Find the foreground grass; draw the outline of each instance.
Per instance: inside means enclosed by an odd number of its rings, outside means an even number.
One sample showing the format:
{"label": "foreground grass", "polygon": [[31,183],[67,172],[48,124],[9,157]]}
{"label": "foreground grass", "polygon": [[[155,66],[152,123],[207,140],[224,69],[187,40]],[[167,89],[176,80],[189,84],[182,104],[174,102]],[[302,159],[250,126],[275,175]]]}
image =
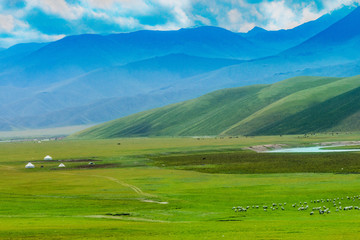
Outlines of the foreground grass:
{"label": "foreground grass", "polygon": [[[347,211],[335,212],[335,208],[327,203],[314,204],[310,206],[326,205],[332,209],[332,214],[310,216],[308,211],[299,211],[290,204],[319,199],[342,198],[343,206],[360,204],[359,200],[349,200],[345,197],[359,195],[360,183],[360,175],[354,174],[308,173],[238,174],[209,173],[200,172],[195,169],[178,170],[173,168],[179,167],[179,161],[171,166],[161,166],[165,163],[150,160],[159,156],[175,157],[189,155],[183,159],[186,167],[194,156],[207,155],[206,159],[213,161],[212,165],[220,165],[219,156],[230,154],[245,157],[256,153],[239,152],[240,148],[252,145],[285,141],[301,145],[319,141],[319,139],[300,139],[296,137],[287,136],[282,138],[276,137],[239,139],[124,139],[96,141],[68,141],[39,143],[8,143],[0,144],[0,168],[2,172],[0,176],[0,239],[194,239],[346,239],[359,239],[360,211]],[[251,208],[245,213],[234,213],[232,206],[270,205],[274,202],[279,203],[288,203],[284,210],[266,211]],[[87,166],[87,162],[65,162],[67,169],[56,169],[59,160],[78,159],[94,159],[97,166],[107,163],[117,163],[106,168],[79,169],[78,166]],[[25,162],[34,159],[36,167],[42,164],[45,168],[24,169]],[[314,163],[319,159],[325,165],[320,158],[294,155],[294,158],[302,158]],[[46,154],[52,155],[56,161],[39,162]],[[340,161],[350,156],[345,154],[335,160]]]}

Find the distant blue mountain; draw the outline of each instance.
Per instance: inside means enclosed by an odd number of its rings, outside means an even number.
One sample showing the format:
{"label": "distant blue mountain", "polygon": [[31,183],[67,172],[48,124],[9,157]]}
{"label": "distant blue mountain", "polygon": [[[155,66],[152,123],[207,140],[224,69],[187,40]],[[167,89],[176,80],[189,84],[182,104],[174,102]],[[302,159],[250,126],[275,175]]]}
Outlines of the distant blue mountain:
{"label": "distant blue mountain", "polygon": [[18,60],[12,66],[8,67],[0,77],[0,84],[12,84],[18,86],[26,86],[46,84],[50,82],[55,82],[80,75],[98,68],[115,65],[121,65],[150,58],[172,54],[185,54],[194,56],[216,58],[245,59],[251,59],[266,56],[268,52],[264,48],[255,45],[237,34],[224,29],[213,27],[199,27],[201,28],[183,29],[176,31],[141,31],[130,33],[115,34],[106,36],[96,35],[86,35],[72,36],[50,43]]}
{"label": "distant blue mountain", "polygon": [[[214,59],[199,57],[195,57],[183,54],[172,54],[162,57],[158,57],[131,63],[121,66],[112,66],[98,69],[58,83],[51,84],[50,86],[37,89],[31,89],[32,95],[25,95],[20,98],[21,93],[21,89],[15,88],[6,88],[10,92],[17,92],[7,104],[0,108],[0,115],[13,119],[13,123],[20,122],[19,118],[34,119],[45,114],[67,108],[72,108],[80,106],[85,106],[93,103],[97,101],[103,102],[103,99],[114,98],[118,98],[122,99],[127,98],[127,102],[138,99],[137,95],[142,95],[142,98],[150,98],[151,94],[162,96],[165,89],[177,82],[182,82],[182,79],[194,76],[218,69],[228,66],[241,63],[243,61],[228,59]],[[174,96],[180,96],[177,99],[186,100],[190,95],[185,94],[187,98],[174,92],[170,94],[165,93],[166,97],[159,97],[157,105],[152,100],[152,105],[142,103],[141,107],[155,107],[164,105],[168,103],[167,99],[176,99]],[[125,113],[133,113],[137,110],[130,110]],[[7,96],[8,100],[12,96]],[[98,106],[104,106],[103,103]]]}
{"label": "distant blue mountain", "polygon": [[[272,32],[257,28],[244,35],[213,27],[205,27],[172,31],[142,31],[104,36],[98,35],[88,35],[70,36],[52,43],[18,45],[0,52],[0,77],[0,129],[56,127],[72,124],[85,124],[106,121],[151,108],[158,107],[196,97],[215,90],[223,88],[275,82],[299,75],[347,76],[360,74],[359,29],[360,10],[356,9],[342,19],[335,21],[348,11],[346,8],[291,30]],[[293,44],[303,38],[306,38],[296,46],[284,50],[284,46]],[[277,53],[280,49],[285,51],[268,57],[268,53]]]}
{"label": "distant blue mountain", "polygon": [[107,36],[111,39],[117,42],[122,46],[137,46],[134,48],[143,53],[146,57],[163,55],[167,55],[173,53],[182,53],[194,56],[217,58],[250,59],[266,56],[268,54],[262,46],[258,46],[247,40],[235,33],[218,27],[197,27],[199,28],[182,29],[175,31],[140,31],[127,34],[118,34]]}
{"label": "distant blue mountain", "polygon": [[18,44],[11,47],[7,49],[0,49],[0,66],[5,67],[12,64],[17,64],[16,60],[17,61],[18,61],[23,58],[35,51],[47,45],[47,43],[21,43],[23,44]]}
{"label": "distant blue mountain", "polygon": [[[147,75],[153,72],[158,72],[159,75],[162,72],[172,73],[177,75],[182,78],[188,77],[200,74],[218,69],[224,67],[238,64],[245,61],[232,59],[218,58],[212,58],[198,57],[192,56],[185,54],[172,54],[161,57],[157,57],[144,60],[127,64],[120,68],[126,69],[130,72],[136,74],[140,72],[145,71]],[[145,78],[149,78],[148,81],[152,81],[154,77],[150,78],[145,76],[141,76]]]}
{"label": "distant blue mountain", "polygon": [[308,22],[292,29],[286,30],[270,31],[257,27],[256,27],[247,33],[240,34],[245,38],[254,43],[260,45],[269,49],[273,49],[273,53],[276,54],[287,49],[298,45],[322,31],[346,16],[356,8],[352,6],[346,6],[323,16],[316,20]]}
{"label": "distant blue mountain", "polygon": [[[181,29],[177,31],[141,31],[129,33],[114,34],[106,36],[96,35],[85,35],[71,36],[49,44],[23,59],[21,64],[25,66],[32,64],[46,64],[52,67],[60,65],[62,66],[75,65],[79,66],[85,70],[112,65],[124,64],[153,57],[179,53],[202,57],[244,59],[252,59],[260,56],[264,56],[263,48],[255,45],[237,34],[221,28],[213,27],[201,27],[190,29]],[[45,58],[48,62],[43,62]]]}
{"label": "distant blue mountain", "polygon": [[[360,8],[356,8],[348,15],[319,33],[304,42],[277,55],[265,58],[248,61],[235,65],[230,66],[201,75],[185,79],[181,83],[177,83],[171,88],[192,91],[197,90],[197,93],[201,92],[209,92],[220,88],[233,87],[255,84],[272,83],[296,76],[306,75],[323,76],[346,77],[360,74],[360,43],[360,31],[358,27],[360,24]],[[262,31],[260,28],[255,31]],[[337,36],[339,32],[342,36]]]}
{"label": "distant blue mountain", "polygon": [[345,17],[321,32],[297,46],[289,49],[280,54],[281,56],[302,58],[302,61],[313,62],[335,63],[337,62],[342,63],[346,61],[351,61],[360,59],[360,48],[358,47],[360,44],[360,7],[359,7]]}
{"label": "distant blue mountain", "polygon": [[1,59],[8,58],[6,57],[20,56],[25,57],[26,55],[31,53],[47,45],[47,43],[20,43],[22,44],[17,44],[9,48],[5,49],[1,49],[0,58]]}

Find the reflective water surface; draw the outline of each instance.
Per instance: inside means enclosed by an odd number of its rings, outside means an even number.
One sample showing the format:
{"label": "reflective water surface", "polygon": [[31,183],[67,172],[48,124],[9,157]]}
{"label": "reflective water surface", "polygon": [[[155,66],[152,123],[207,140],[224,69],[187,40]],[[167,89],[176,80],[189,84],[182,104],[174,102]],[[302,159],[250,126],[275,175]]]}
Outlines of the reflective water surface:
{"label": "reflective water surface", "polygon": [[272,150],[267,151],[267,152],[272,153],[315,153],[322,152],[326,153],[331,152],[353,152],[360,151],[360,149],[343,149],[339,150],[333,149],[325,149],[323,148],[335,147],[337,146],[316,146],[314,147],[306,147],[292,148],[288,148]]}

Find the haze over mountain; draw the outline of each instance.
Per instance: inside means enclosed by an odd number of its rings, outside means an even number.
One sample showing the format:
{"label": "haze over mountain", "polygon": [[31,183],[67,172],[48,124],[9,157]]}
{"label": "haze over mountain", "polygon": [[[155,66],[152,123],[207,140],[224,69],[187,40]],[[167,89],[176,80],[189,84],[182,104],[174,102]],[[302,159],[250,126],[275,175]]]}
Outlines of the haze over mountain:
{"label": "haze over mountain", "polygon": [[[341,19],[349,11],[347,7],[332,14],[290,30],[257,34],[252,31],[247,34],[240,34],[216,27],[204,27],[174,31],[141,31],[130,33],[107,35],[86,35],[70,36],[58,41],[41,44],[24,44],[15,46],[0,52],[0,130],[52,127],[103,122],[137,112],[197,97],[209,92],[221,89],[256,84],[272,83],[291,77],[305,75],[316,75],[342,77],[360,74],[359,50],[356,46],[359,42],[359,30],[355,27],[360,24],[360,12],[359,7]],[[305,41],[289,49],[285,48],[294,43],[293,39]],[[273,36],[281,36],[275,43]]]}

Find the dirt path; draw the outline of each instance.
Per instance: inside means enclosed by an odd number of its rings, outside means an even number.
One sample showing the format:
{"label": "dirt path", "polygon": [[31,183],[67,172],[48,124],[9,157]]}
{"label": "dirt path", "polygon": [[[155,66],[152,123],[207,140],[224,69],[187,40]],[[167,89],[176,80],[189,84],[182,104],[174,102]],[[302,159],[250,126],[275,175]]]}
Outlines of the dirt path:
{"label": "dirt path", "polygon": [[[140,188],[134,185],[132,185],[120,180],[113,177],[106,176],[100,175],[87,175],[85,176],[93,177],[104,178],[108,180],[116,183],[125,187],[129,188],[139,195],[146,197],[152,197],[159,198],[155,195],[143,192]],[[168,204],[168,202],[161,202],[153,200],[145,199],[139,199],[139,201],[144,202],[162,204]],[[65,173],[61,173],[59,174],[72,175],[83,176],[83,174]]]}
{"label": "dirt path", "polygon": [[134,221],[149,222],[167,223],[169,223],[169,221],[156,220],[143,218],[131,217],[117,216],[99,215],[89,215],[87,216],[83,216],[81,217],[92,218],[109,219],[114,219],[130,221]]}
{"label": "dirt path", "polygon": [[135,192],[140,195],[148,196],[152,196],[149,194],[147,194],[142,191],[139,187],[126,183],[117,179],[113,177],[104,176],[98,175],[91,175],[89,176],[104,178],[119,184],[125,187],[127,187],[131,189]]}
{"label": "dirt path", "polygon": [[288,145],[284,144],[267,144],[265,145],[258,145],[245,148],[245,149],[250,150],[257,152],[265,152],[271,149],[271,150],[276,149],[280,149]]}

